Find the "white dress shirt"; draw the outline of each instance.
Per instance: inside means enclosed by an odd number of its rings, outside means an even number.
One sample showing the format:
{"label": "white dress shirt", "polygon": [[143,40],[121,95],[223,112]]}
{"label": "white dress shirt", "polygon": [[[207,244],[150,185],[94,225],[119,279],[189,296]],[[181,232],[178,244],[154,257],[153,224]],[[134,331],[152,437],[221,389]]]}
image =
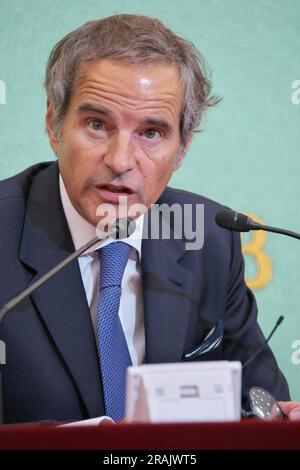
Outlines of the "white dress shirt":
{"label": "white dress shirt", "polygon": [[[145,352],[145,343],[143,309],[141,267],[141,248],[144,217],[142,214],[136,221],[136,231],[129,237],[122,240],[134,248],[131,253],[125,269],[122,281],[122,290],[119,309],[119,315],[133,365],[141,364],[144,360]],[[90,308],[91,317],[94,329],[96,341],[98,347],[97,320],[97,308],[99,288],[99,271],[101,268],[99,261],[99,256],[97,250],[101,247],[116,241],[112,239],[108,239],[95,245],[78,258],[79,266],[88,304]],[[61,175],[59,181],[61,198],[64,211],[74,244],[76,250],[96,236],[96,232],[95,227],[85,220],[75,209],[70,200]]]}

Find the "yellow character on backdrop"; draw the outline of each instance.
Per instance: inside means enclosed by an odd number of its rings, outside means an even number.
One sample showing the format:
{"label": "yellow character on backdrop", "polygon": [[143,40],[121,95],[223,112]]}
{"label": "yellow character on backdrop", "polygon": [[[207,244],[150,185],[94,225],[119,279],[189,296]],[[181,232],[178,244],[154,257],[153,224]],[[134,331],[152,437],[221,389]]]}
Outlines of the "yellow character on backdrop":
{"label": "yellow character on backdrop", "polygon": [[[250,256],[254,259],[256,266],[256,270],[255,275],[251,278],[246,277],[246,282],[248,286],[251,290],[255,290],[262,289],[269,285],[272,279],[273,268],[271,259],[268,255],[264,250],[268,235],[267,232],[261,231],[252,231],[248,242],[244,243],[242,237],[242,251],[244,256]],[[256,215],[247,213],[252,219],[259,223],[264,224],[264,220]]]}

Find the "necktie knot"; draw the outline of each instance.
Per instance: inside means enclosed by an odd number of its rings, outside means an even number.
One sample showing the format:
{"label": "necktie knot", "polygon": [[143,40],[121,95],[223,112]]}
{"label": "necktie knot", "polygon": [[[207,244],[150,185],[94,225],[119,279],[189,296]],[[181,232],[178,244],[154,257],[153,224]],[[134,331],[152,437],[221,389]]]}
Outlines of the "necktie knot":
{"label": "necktie knot", "polygon": [[121,286],[123,276],[124,272],[132,247],[126,243],[119,241],[118,242],[114,242],[101,248],[99,251],[100,267],[100,272],[99,283],[100,289],[107,288],[105,287]]}

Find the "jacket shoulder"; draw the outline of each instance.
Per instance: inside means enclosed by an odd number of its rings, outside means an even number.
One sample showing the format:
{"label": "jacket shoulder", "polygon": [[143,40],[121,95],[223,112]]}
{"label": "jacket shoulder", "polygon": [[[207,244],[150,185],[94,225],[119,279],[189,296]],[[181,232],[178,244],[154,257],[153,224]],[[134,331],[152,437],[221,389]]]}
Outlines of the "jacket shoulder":
{"label": "jacket shoulder", "polygon": [[15,175],[4,180],[0,181],[0,201],[4,201],[8,199],[19,198],[26,198],[32,183],[33,179],[42,171],[54,162],[42,162],[31,166],[25,170]]}
{"label": "jacket shoulder", "polygon": [[162,203],[165,202],[171,204],[179,203],[180,205],[189,204],[195,205],[196,204],[203,204],[206,211],[211,211],[212,213],[216,213],[222,210],[229,209],[229,207],[225,205],[213,200],[201,195],[190,192],[185,190],[167,187],[158,202]]}
{"label": "jacket shoulder", "polygon": [[[219,227],[215,220],[216,214],[221,211],[230,210],[230,208],[225,205],[201,195],[200,195],[184,190],[167,187],[158,202],[160,204],[166,204],[170,206],[178,204],[181,206],[181,214],[183,215],[184,223],[187,223],[191,227],[193,232],[198,234],[201,229],[204,235],[204,241],[206,248],[211,246],[213,250],[218,251],[218,246],[223,253],[226,250],[232,251],[232,243],[237,243],[237,246],[240,246],[240,234],[236,232],[232,232]],[[199,206],[203,207],[198,211]]]}

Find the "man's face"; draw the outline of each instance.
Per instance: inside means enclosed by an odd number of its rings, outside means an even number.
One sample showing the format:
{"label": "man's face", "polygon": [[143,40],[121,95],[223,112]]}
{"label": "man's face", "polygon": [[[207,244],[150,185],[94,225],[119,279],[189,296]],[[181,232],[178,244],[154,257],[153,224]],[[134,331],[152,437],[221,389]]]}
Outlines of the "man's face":
{"label": "man's face", "polygon": [[175,67],[161,63],[142,65],[129,65],[119,61],[105,60],[91,62],[76,82],[66,115],[62,126],[60,143],[54,136],[52,124],[52,108],[49,102],[46,119],[51,145],[58,158],[60,171],[70,199],[76,210],[91,224],[96,225],[99,219],[96,215],[97,207],[103,203],[114,205],[117,217],[119,212],[119,197],[122,196],[128,207],[138,203],[149,207],[160,197],[174,170],[178,169],[189,144],[180,149],[180,140],[179,125],[182,100],[182,92],[179,73]]}

